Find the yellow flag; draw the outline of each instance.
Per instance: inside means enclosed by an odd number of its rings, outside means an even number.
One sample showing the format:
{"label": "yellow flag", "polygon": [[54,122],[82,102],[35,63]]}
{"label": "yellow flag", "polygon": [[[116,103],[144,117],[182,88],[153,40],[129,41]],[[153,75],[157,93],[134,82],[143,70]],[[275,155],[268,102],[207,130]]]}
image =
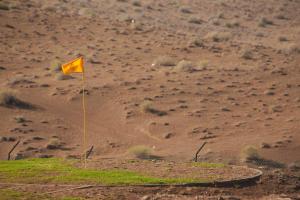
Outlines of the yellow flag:
{"label": "yellow flag", "polygon": [[75,72],[79,73],[83,73],[84,71],[83,62],[83,58],[81,57],[79,58],[78,58],[67,63],[62,65],[62,70],[64,74],[77,73]]}

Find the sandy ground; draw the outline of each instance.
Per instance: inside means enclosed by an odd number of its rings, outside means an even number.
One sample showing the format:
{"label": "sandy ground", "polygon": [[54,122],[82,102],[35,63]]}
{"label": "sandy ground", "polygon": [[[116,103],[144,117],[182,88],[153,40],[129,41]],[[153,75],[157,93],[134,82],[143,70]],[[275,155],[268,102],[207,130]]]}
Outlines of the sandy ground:
{"label": "sandy ground", "polygon": [[[33,157],[77,157],[82,151],[82,129],[81,74],[75,74],[70,77],[63,77],[60,72],[54,71],[57,61],[64,63],[81,55],[85,58],[88,147],[95,146],[91,159],[129,157],[127,151],[131,146],[142,145],[151,148],[154,155],[170,160],[184,161],[191,160],[201,144],[206,140],[207,144],[200,154],[201,159],[217,162],[239,163],[242,149],[249,145],[256,146],[260,155],[267,159],[288,164],[300,161],[300,67],[300,0],[262,0],[256,1],[230,0],[180,0],[176,1],[150,0],[141,1],[119,0],[1,0],[1,5],[8,5],[10,10],[0,9],[0,81],[2,91],[12,89],[16,91],[18,98],[35,106],[35,109],[10,108],[0,105],[0,159],[6,159],[7,153],[16,141],[22,139],[12,156],[20,158]],[[143,107],[150,102],[153,112],[143,112]],[[49,144],[55,144],[55,148],[49,148]]]}

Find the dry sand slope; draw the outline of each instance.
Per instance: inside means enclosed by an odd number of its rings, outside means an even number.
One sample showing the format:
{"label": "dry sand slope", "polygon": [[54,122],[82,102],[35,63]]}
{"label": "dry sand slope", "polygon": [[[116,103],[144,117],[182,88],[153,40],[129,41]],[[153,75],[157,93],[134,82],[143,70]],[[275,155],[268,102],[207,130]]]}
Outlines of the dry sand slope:
{"label": "dry sand slope", "polygon": [[263,0],[255,1],[233,0],[172,1],[156,0],[135,1],[125,0],[0,0],[0,78],[2,91],[13,89],[20,100],[30,103],[35,107],[0,106],[0,158],[4,159],[16,140],[21,139],[21,143],[14,152],[16,157],[41,157],[58,156],[65,157],[80,154],[82,137],[81,76],[76,74],[71,77],[62,76],[55,68],[59,62],[66,62],[80,55],[84,56],[86,63],[87,89],[88,143],[95,146],[92,158],[128,156],[127,151],[131,146],[144,145],[152,149],[154,155],[176,160],[190,160],[197,149],[204,141],[209,142],[201,153],[202,158],[215,161],[233,162],[239,159],[240,151],[247,145],[255,145],[261,155],[268,159],[289,163],[300,160],[300,14],[300,0]]}

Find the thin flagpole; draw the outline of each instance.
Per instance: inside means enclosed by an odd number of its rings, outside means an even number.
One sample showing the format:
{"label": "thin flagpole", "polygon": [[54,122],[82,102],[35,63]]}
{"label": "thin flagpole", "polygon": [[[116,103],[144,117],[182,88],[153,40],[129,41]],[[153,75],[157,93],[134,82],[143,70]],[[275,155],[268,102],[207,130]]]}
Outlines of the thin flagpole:
{"label": "thin flagpole", "polygon": [[84,168],[86,168],[87,161],[86,154],[86,116],[85,99],[85,74],[83,69],[82,76],[82,98],[83,114],[83,148],[84,164]]}

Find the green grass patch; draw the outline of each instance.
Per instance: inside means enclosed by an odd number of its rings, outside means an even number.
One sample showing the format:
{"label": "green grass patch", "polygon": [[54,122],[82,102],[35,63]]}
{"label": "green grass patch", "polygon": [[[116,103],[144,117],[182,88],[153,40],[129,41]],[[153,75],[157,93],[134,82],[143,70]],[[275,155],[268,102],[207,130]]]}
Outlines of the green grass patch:
{"label": "green grass patch", "polygon": [[222,168],[226,167],[226,164],[220,163],[213,163],[199,162],[196,162],[192,163],[193,166],[203,168]]}
{"label": "green grass patch", "polygon": [[10,189],[0,189],[0,200],[83,200],[82,198],[74,197],[52,197],[48,195],[38,194],[36,194],[28,192],[22,192]]}
{"label": "green grass patch", "polygon": [[182,178],[163,178],[147,176],[136,172],[131,171],[114,169],[115,170],[99,170],[83,169],[74,167],[75,161],[73,160],[64,160],[52,158],[50,159],[32,159],[9,161],[0,161],[0,178],[1,182],[33,183],[70,183],[74,184],[79,183],[83,183],[113,185],[118,184],[122,185],[145,184],[170,184],[183,183],[204,182],[208,182],[211,180],[206,180]]}

